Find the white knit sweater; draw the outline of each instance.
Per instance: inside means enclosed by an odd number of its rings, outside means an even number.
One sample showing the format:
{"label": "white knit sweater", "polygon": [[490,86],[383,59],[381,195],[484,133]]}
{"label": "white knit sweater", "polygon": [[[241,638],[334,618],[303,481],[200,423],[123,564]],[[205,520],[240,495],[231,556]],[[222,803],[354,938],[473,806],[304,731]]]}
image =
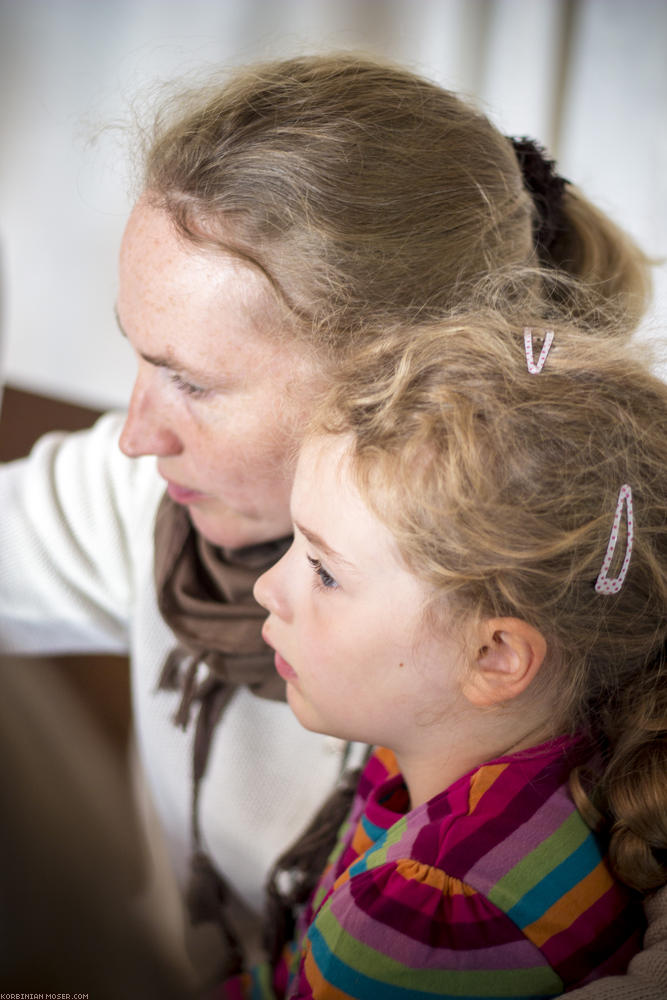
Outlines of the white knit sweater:
{"label": "white knit sweater", "polygon": [[[184,733],[171,722],[179,699],[176,693],[155,691],[162,664],[176,640],[158,612],[153,577],[153,522],[164,487],[152,459],[128,460],[116,446],[123,417],[112,414],[103,417],[91,430],[71,435],[49,435],[38,442],[29,458],[0,467],[0,642],[2,651],[27,653],[88,652],[130,653],[136,738],[149,792],[162,825],[177,879],[184,880],[188,862],[193,728]],[[204,845],[231,885],[253,910],[260,909],[263,882],[273,860],[297,835],[332,788],[341,766],[342,743],[303,730],[285,704],[259,699],[243,689],[234,696],[214,737],[209,764],[201,789],[201,826]]]}

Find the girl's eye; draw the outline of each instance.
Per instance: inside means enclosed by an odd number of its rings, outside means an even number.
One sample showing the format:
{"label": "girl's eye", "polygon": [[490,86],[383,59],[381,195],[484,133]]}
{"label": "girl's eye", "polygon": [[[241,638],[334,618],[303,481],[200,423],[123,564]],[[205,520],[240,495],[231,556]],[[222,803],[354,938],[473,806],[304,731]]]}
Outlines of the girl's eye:
{"label": "girl's eye", "polygon": [[195,385],[183,379],[181,376],[174,372],[169,375],[171,381],[179,391],[187,395],[198,397],[205,395],[208,390],[204,388]]}
{"label": "girl's eye", "polygon": [[312,557],[307,555],[307,560],[314,571],[319,578],[318,586],[329,589],[334,589],[339,586],[336,580],[331,576],[318,559]]}

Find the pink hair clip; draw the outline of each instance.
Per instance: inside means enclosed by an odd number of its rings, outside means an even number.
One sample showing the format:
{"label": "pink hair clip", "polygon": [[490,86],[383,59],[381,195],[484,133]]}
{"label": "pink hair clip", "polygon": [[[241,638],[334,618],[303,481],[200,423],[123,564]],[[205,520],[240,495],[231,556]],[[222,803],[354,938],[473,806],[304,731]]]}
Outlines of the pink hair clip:
{"label": "pink hair clip", "polygon": [[[634,534],[633,521],[632,493],[630,485],[624,484],[620,489],[613,523],[607,549],[600,572],[595,583],[595,592],[602,594],[614,594],[619,592],[624,581],[629,567],[632,551]],[[620,521],[624,504],[626,508],[627,526],[625,557],[618,576],[610,579],[608,573],[618,540]]]}
{"label": "pink hair clip", "polygon": [[552,344],[554,337],[554,331],[546,331],[541,351],[537,363],[534,360],[532,336],[532,328],[524,328],[524,340],[526,359],[528,370],[531,374],[537,374],[541,372]]}

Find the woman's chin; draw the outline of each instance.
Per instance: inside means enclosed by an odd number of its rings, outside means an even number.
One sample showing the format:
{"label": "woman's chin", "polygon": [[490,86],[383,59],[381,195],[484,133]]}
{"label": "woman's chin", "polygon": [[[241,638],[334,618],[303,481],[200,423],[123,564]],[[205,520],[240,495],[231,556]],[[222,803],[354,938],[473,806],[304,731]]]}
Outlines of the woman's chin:
{"label": "woman's chin", "polygon": [[205,505],[194,504],[188,506],[190,520],[202,536],[213,545],[230,549],[238,549],[273,541],[290,533],[289,521],[284,525],[269,523],[236,512],[230,509],[206,510]]}

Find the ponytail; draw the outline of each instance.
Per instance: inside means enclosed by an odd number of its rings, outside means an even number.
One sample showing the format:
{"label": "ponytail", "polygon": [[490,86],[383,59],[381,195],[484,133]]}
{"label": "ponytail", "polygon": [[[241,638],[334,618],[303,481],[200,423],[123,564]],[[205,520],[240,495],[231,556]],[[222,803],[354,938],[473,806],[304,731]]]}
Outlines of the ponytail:
{"label": "ponytail", "polygon": [[[651,289],[649,260],[627,234],[584,197],[580,191],[558,173],[556,164],[536,141],[525,136],[509,138],[516,157],[525,187],[533,202],[533,243],[541,266],[558,271],[579,282],[570,287],[568,296],[560,298],[574,319],[591,315],[591,308],[615,328],[629,333],[638,323],[647,307]],[[562,283],[561,292],[567,285]]]}
{"label": "ponytail", "polygon": [[[615,317],[614,325],[629,332],[636,328],[647,308],[651,293],[650,261],[629,236],[600,210],[593,205],[576,187],[568,184],[563,195],[563,211],[567,224],[557,235],[551,247],[552,265],[579,279],[585,285],[588,304],[591,296],[599,301],[600,311],[608,317],[612,313]],[[576,296],[570,304],[575,316],[581,311]]]}

